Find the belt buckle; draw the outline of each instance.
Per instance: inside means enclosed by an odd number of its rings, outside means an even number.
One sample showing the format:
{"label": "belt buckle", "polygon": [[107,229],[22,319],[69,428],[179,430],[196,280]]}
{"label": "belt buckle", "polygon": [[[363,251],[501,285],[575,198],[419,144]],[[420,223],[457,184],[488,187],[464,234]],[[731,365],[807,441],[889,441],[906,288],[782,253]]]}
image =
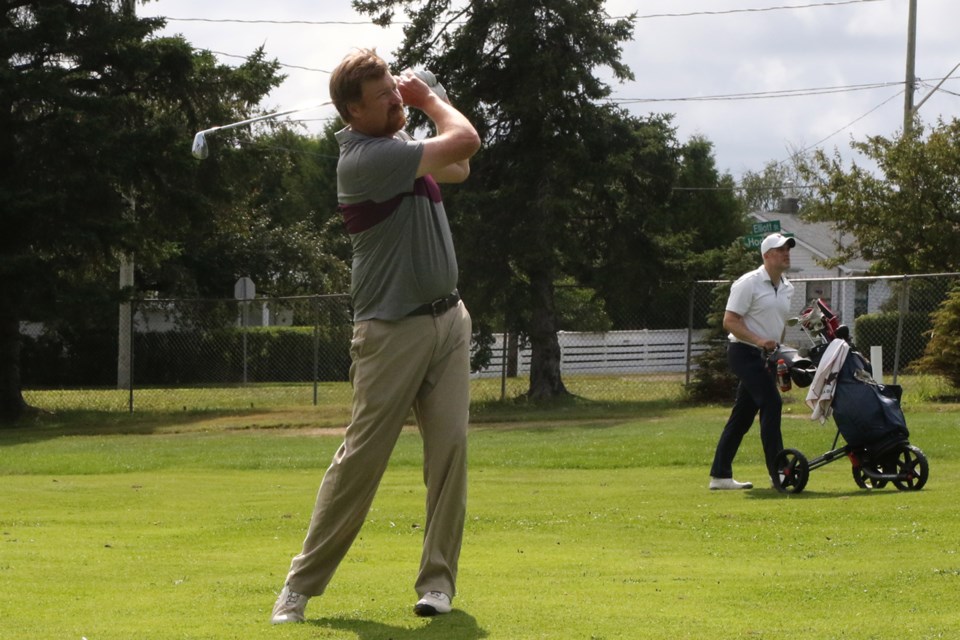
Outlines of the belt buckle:
{"label": "belt buckle", "polygon": [[445,296],[444,298],[440,298],[430,303],[430,308],[432,316],[437,317],[445,313],[449,308],[448,304],[448,300]]}

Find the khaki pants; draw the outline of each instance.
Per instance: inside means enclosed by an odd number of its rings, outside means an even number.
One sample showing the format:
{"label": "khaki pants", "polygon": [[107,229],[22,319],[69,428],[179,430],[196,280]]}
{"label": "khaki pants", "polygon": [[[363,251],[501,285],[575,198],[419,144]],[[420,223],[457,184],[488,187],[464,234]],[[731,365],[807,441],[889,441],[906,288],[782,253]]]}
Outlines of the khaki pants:
{"label": "khaki pants", "polygon": [[463,303],[439,316],[415,316],[394,322],[376,320],[357,322],[352,340],[350,377],[354,390],[352,419],[343,442],[323,478],[301,554],[294,557],[286,580],[291,590],[309,596],[321,595],[362,527],[409,410],[413,407],[423,442],[426,495],[426,525],[419,574],[415,586],[418,595],[437,590],[453,597],[465,517],[466,495],[466,442],[469,405],[469,349],[471,337],[471,319]]}

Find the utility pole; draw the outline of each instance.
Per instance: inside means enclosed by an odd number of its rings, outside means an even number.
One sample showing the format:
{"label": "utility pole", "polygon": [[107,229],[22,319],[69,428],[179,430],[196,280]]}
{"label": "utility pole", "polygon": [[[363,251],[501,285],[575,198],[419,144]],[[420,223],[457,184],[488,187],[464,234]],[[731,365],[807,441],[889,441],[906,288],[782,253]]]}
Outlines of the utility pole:
{"label": "utility pole", "polygon": [[[118,324],[117,389],[132,389],[132,341],[133,337],[132,306],[130,302],[122,302],[119,307]],[[119,288],[122,294],[130,293],[135,283],[134,278],[134,256],[132,252],[120,255],[119,280]],[[128,194],[124,194],[124,198],[130,208],[130,216],[136,216],[136,196],[132,191]],[[135,0],[123,0],[123,10],[131,16],[135,15]]]}
{"label": "utility pole", "polygon": [[915,114],[914,101],[914,95],[916,82],[915,71],[916,49],[917,11],[917,0],[909,0],[909,9],[907,43],[904,111],[903,132],[905,137],[912,131],[913,119]]}

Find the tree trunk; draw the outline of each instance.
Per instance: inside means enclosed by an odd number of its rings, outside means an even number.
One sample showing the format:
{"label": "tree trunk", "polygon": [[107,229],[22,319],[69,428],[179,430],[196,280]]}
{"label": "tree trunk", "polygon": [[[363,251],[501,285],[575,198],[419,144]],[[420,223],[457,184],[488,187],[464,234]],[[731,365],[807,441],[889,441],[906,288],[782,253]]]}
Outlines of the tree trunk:
{"label": "tree trunk", "polygon": [[557,321],[554,300],[553,281],[546,272],[531,273],[532,312],[529,333],[531,344],[531,358],[530,385],[527,396],[535,400],[549,399],[569,394],[562,381],[560,367],[561,353],[557,335]]}
{"label": "tree trunk", "polygon": [[19,330],[19,320],[4,313],[0,313],[0,425],[9,425],[18,421],[28,406],[23,398],[21,388],[20,365],[21,338]]}

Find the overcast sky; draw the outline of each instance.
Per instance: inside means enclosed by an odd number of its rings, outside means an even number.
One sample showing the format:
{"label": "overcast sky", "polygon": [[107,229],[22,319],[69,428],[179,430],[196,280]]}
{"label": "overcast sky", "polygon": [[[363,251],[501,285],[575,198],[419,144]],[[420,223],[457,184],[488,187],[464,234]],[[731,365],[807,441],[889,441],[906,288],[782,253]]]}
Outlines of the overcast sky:
{"label": "overcast sky", "polygon": [[[837,148],[850,159],[849,141],[871,135],[893,136],[903,127],[909,0],[608,0],[605,5],[610,16],[637,15],[633,40],[623,46],[622,60],[633,70],[635,81],[614,87],[614,98],[632,101],[624,104],[635,113],[672,112],[680,141],[699,134],[713,142],[718,168],[739,177],[744,171],[761,171],[768,162],[786,160],[793,151],[816,147]],[[261,43],[283,66],[287,79],[265,102],[267,108],[285,109],[326,101],[329,72],[352,47],[375,47],[389,62],[403,35],[399,25],[387,30],[362,22],[347,0],[157,0],[137,7],[140,16],[164,15],[168,20],[167,33],[180,33],[196,47],[217,52],[222,63],[237,64]],[[919,0],[916,45],[917,104],[960,62],[960,0]],[[960,74],[958,70],[918,111],[927,124],[960,116]],[[309,113],[311,130],[318,130],[333,109]],[[469,78],[440,78],[452,94]],[[791,92],[789,97],[749,97],[744,94]]]}

